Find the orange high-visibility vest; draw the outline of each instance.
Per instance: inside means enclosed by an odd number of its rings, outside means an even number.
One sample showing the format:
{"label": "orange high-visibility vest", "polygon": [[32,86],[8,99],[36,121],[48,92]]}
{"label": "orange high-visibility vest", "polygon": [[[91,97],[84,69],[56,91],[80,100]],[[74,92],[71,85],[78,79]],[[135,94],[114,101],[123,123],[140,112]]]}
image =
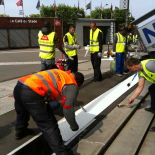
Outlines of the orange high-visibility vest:
{"label": "orange high-visibility vest", "polygon": [[73,84],[77,85],[76,81],[75,80],[74,75],[71,73],[69,74],[64,71],[56,69],[50,69],[52,70],[48,70],[36,73],[31,75],[25,76],[20,78],[19,81],[31,88],[31,89],[37,93],[42,96],[46,96],[48,95],[50,96],[52,100],[57,100],[62,98],[62,90],[65,84],[66,85]]}

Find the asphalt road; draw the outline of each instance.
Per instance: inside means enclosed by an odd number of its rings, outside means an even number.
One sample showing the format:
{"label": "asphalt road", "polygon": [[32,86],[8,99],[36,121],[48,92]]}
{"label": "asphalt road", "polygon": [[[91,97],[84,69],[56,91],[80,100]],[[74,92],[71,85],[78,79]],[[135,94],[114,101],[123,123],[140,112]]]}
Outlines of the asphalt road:
{"label": "asphalt road", "polygon": [[[6,63],[15,62],[13,63],[20,62],[38,62],[40,63],[39,53],[39,49],[37,48],[32,49],[28,48],[29,49],[25,49],[7,50],[0,50],[0,76],[0,82],[19,77],[29,74],[30,74],[34,72],[42,70],[41,69],[41,65],[39,64],[20,65],[16,65],[10,64],[12,65],[7,65],[1,64],[2,63]],[[79,61],[86,60],[90,60],[90,56],[88,54],[87,57],[84,57],[86,50],[85,51],[83,47],[82,49],[78,50],[78,57]],[[56,60],[62,58],[62,54],[57,48],[56,53]],[[103,51],[107,50],[107,46],[105,44],[105,47]]]}

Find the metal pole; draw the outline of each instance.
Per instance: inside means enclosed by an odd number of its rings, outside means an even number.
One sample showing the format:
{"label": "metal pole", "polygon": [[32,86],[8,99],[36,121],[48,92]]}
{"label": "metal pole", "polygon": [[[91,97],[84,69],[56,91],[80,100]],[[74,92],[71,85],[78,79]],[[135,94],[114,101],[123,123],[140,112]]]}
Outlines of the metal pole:
{"label": "metal pole", "polygon": [[[126,27],[128,27],[129,17],[129,0],[128,1],[128,6],[126,12]],[[126,36],[126,45],[125,43],[126,48],[125,59],[126,61],[128,49],[128,44],[127,46],[128,42],[127,41],[128,37],[128,33]]]}
{"label": "metal pole", "polygon": [[128,26],[129,18],[129,1],[131,0],[128,0],[128,6],[126,12],[126,28]]}
{"label": "metal pole", "polygon": [[[102,19],[102,8],[99,9],[101,9],[100,12],[101,10],[101,19]],[[101,7],[102,7],[102,1],[101,3]]]}
{"label": "metal pole", "polygon": [[92,0],[89,2],[91,3],[90,12],[90,17],[91,19],[91,15],[92,7]]}
{"label": "metal pole", "polygon": [[[24,6],[23,8],[24,4],[24,2],[22,6],[23,14],[23,18],[24,16]],[[21,1],[23,2],[24,0]]]}
{"label": "metal pole", "polygon": [[41,1],[39,0],[40,2],[40,9],[39,7],[40,16],[41,18]]}

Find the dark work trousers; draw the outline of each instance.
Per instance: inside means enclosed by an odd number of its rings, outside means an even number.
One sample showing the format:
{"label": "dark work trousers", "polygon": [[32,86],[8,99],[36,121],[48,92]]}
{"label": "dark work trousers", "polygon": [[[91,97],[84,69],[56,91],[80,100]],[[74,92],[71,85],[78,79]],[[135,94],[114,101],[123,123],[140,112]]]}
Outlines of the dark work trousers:
{"label": "dark work trousers", "polygon": [[149,93],[151,97],[151,108],[154,112],[155,110],[155,84],[153,84],[148,88],[149,92]]}
{"label": "dark work trousers", "polygon": [[17,114],[16,125],[15,129],[17,130],[21,130],[25,128],[27,128],[29,119],[31,114],[33,119],[36,123],[43,134],[44,137],[53,151],[57,154],[55,155],[67,155],[65,146],[64,146],[62,138],[60,134],[60,131],[58,127],[57,121],[53,113],[52,109],[49,104],[45,105],[44,99],[45,98],[36,93],[31,89],[27,86],[19,82],[18,82],[14,90],[15,105],[15,109]]}
{"label": "dark work trousers", "polygon": [[76,55],[77,56],[72,56],[73,60],[73,63],[72,72],[74,72],[74,73],[78,71],[78,56]]}
{"label": "dark work trousers", "polygon": [[94,80],[98,80],[96,81],[102,80],[101,67],[101,58],[98,57],[98,52],[96,52],[92,54],[91,52],[91,61],[94,71]]}
{"label": "dark work trousers", "polygon": [[41,57],[41,71],[52,69],[57,69],[57,66],[55,64],[55,58],[53,59],[42,59]]}
{"label": "dark work trousers", "polygon": [[123,74],[124,72],[124,67],[125,57],[125,53],[124,52],[122,53],[116,53],[116,74]]}

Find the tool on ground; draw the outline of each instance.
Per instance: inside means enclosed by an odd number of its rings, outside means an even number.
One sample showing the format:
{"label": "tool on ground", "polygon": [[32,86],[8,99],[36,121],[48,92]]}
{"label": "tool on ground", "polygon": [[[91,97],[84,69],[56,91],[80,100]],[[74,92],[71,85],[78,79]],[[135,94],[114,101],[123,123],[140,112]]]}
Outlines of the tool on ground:
{"label": "tool on ground", "polygon": [[121,103],[119,104],[118,105],[119,108],[125,106],[129,104]]}
{"label": "tool on ground", "polygon": [[87,112],[83,106],[80,106],[83,111],[86,112]]}

